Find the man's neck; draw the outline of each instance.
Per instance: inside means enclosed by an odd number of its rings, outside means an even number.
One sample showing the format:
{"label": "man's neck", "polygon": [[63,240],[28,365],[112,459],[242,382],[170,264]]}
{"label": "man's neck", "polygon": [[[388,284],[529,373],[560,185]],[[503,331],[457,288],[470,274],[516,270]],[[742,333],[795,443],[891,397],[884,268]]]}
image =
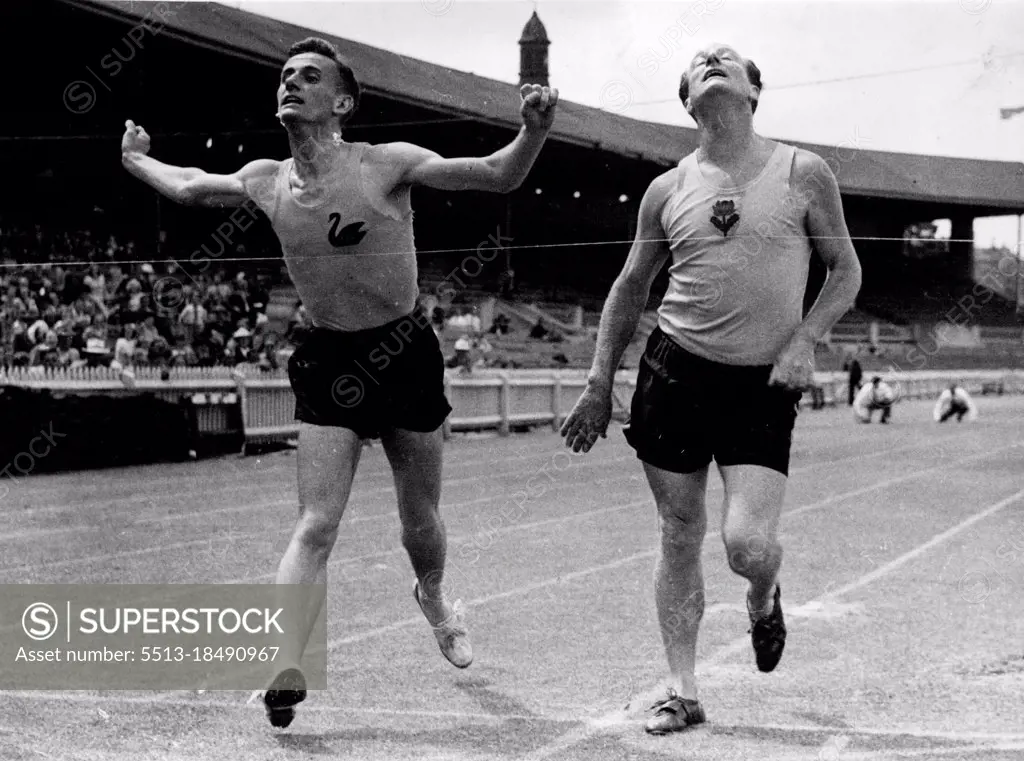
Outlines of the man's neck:
{"label": "man's neck", "polygon": [[759,144],[759,138],[754,131],[752,113],[749,103],[732,100],[716,99],[715,103],[710,103],[695,114],[699,130],[699,157],[717,166],[725,168],[740,165]]}
{"label": "man's neck", "polygon": [[340,128],[335,124],[300,124],[287,128],[289,139],[290,152],[294,160],[295,174],[302,179],[315,179],[328,173],[335,163],[340,153],[345,155],[352,146],[342,139]]}

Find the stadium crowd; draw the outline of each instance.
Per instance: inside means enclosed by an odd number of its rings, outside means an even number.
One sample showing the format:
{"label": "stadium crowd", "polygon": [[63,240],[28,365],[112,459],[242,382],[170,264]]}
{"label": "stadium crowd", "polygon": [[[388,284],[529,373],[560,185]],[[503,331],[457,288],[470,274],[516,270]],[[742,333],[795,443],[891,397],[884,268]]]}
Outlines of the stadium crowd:
{"label": "stadium crowd", "polygon": [[134,243],[111,235],[102,240],[88,230],[58,233],[39,225],[20,227],[0,223],[0,365],[4,367],[44,367],[67,368],[102,366],[115,368],[236,365],[248,362],[268,371],[280,366],[279,352],[286,338],[294,339],[305,326],[304,312],[297,307],[285,338],[270,329],[266,312],[269,300],[268,278],[221,266],[189,273],[172,261],[154,264],[138,253]]}

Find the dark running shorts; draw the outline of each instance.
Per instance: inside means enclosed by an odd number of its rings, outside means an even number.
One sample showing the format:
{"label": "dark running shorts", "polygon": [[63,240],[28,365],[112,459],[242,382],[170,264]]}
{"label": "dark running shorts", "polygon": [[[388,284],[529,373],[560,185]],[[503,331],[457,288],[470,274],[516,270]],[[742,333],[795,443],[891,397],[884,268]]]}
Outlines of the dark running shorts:
{"label": "dark running shorts", "polygon": [[690,353],[671,340],[658,328],[650,337],[641,361],[625,436],[640,460],[667,471],[685,473],[698,471],[714,461],[721,466],[744,464],[760,465],[788,475],[792,433],[802,392],[767,385],[772,366],[734,366],[717,363]]}
{"label": "dark running shorts", "polygon": [[349,428],[363,438],[380,438],[383,433],[395,429],[429,433],[440,427],[451,411],[444,389],[444,361],[439,343],[426,315],[418,308],[409,315],[379,327],[350,333],[315,327],[289,360],[288,367],[290,382],[296,398],[295,419],[315,425]]}

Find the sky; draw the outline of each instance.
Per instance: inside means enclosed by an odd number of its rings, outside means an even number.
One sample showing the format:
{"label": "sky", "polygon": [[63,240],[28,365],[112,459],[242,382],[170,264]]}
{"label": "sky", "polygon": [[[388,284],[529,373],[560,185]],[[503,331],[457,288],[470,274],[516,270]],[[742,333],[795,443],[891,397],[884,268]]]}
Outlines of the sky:
{"label": "sky", "polygon": [[[1024,0],[705,0],[612,2],[607,0],[384,0],[372,2],[230,0],[226,4],[449,67],[508,82],[518,82],[519,36],[532,11],[537,10],[551,41],[549,63],[551,84],[568,100],[651,121],[694,127],[675,95],[680,75],[698,49],[709,42],[725,42],[758,64],[765,84],[755,119],[756,130],[768,137],[899,152],[1024,162],[1024,111],[1004,120],[999,110],[1024,107]],[[1019,221],[1014,218],[977,223],[976,242],[1016,245]]]}

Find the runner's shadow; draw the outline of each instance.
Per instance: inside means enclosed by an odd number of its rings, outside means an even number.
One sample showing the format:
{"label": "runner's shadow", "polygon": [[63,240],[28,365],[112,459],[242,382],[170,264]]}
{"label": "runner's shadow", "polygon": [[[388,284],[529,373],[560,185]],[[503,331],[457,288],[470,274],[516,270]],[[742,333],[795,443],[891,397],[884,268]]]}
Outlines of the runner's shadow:
{"label": "runner's shadow", "polygon": [[454,753],[460,745],[464,751],[476,753],[483,748],[502,756],[519,754],[541,746],[563,733],[572,721],[544,717],[517,700],[495,689],[487,678],[458,679],[454,684],[455,688],[470,696],[480,707],[481,713],[492,718],[453,715],[450,726],[442,728],[416,729],[413,725],[406,728],[365,726],[319,733],[279,733],[274,736],[281,749],[313,755],[328,755],[339,750],[331,745],[343,743],[346,749],[358,748],[361,744],[372,745],[383,743],[408,749],[443,746]]}
{"label": "runner's shadow", "polygon": [[390,748],[389,757],[412,757],[425,754],[428,749],[444,748],[449,757],[459,757],[463,754],[483,755],[488,758],[519,757],[523,754],[528,754],[561,736],[572,724],[551,719],[532,721],[516,719],[497,725],[493,721],[458,722],[430,729],[403,728],[394,726],[360,727],[332,730],[317,734],[277,734],[275,738],[280,749],[295,754],[292,758],[301,758],[305,755],[331,757],[375,757],[381,747]]}
{"label": "runner's shadow", "polygon": [[453,684],[456,688],[470,696],[480,707],[484,712],[497,718],[510,717],[511,721],[529,720],[543,718],[524,704],[493,688],[492,683],[486,678],[460,679]]}
{"label": "runner's shadow", "polygon": [[286,750],[297,751],[312,755],[324,755],[333,752],[327,742],[327,736],[318,734],[281,733],[274,736],[280,747]]}

